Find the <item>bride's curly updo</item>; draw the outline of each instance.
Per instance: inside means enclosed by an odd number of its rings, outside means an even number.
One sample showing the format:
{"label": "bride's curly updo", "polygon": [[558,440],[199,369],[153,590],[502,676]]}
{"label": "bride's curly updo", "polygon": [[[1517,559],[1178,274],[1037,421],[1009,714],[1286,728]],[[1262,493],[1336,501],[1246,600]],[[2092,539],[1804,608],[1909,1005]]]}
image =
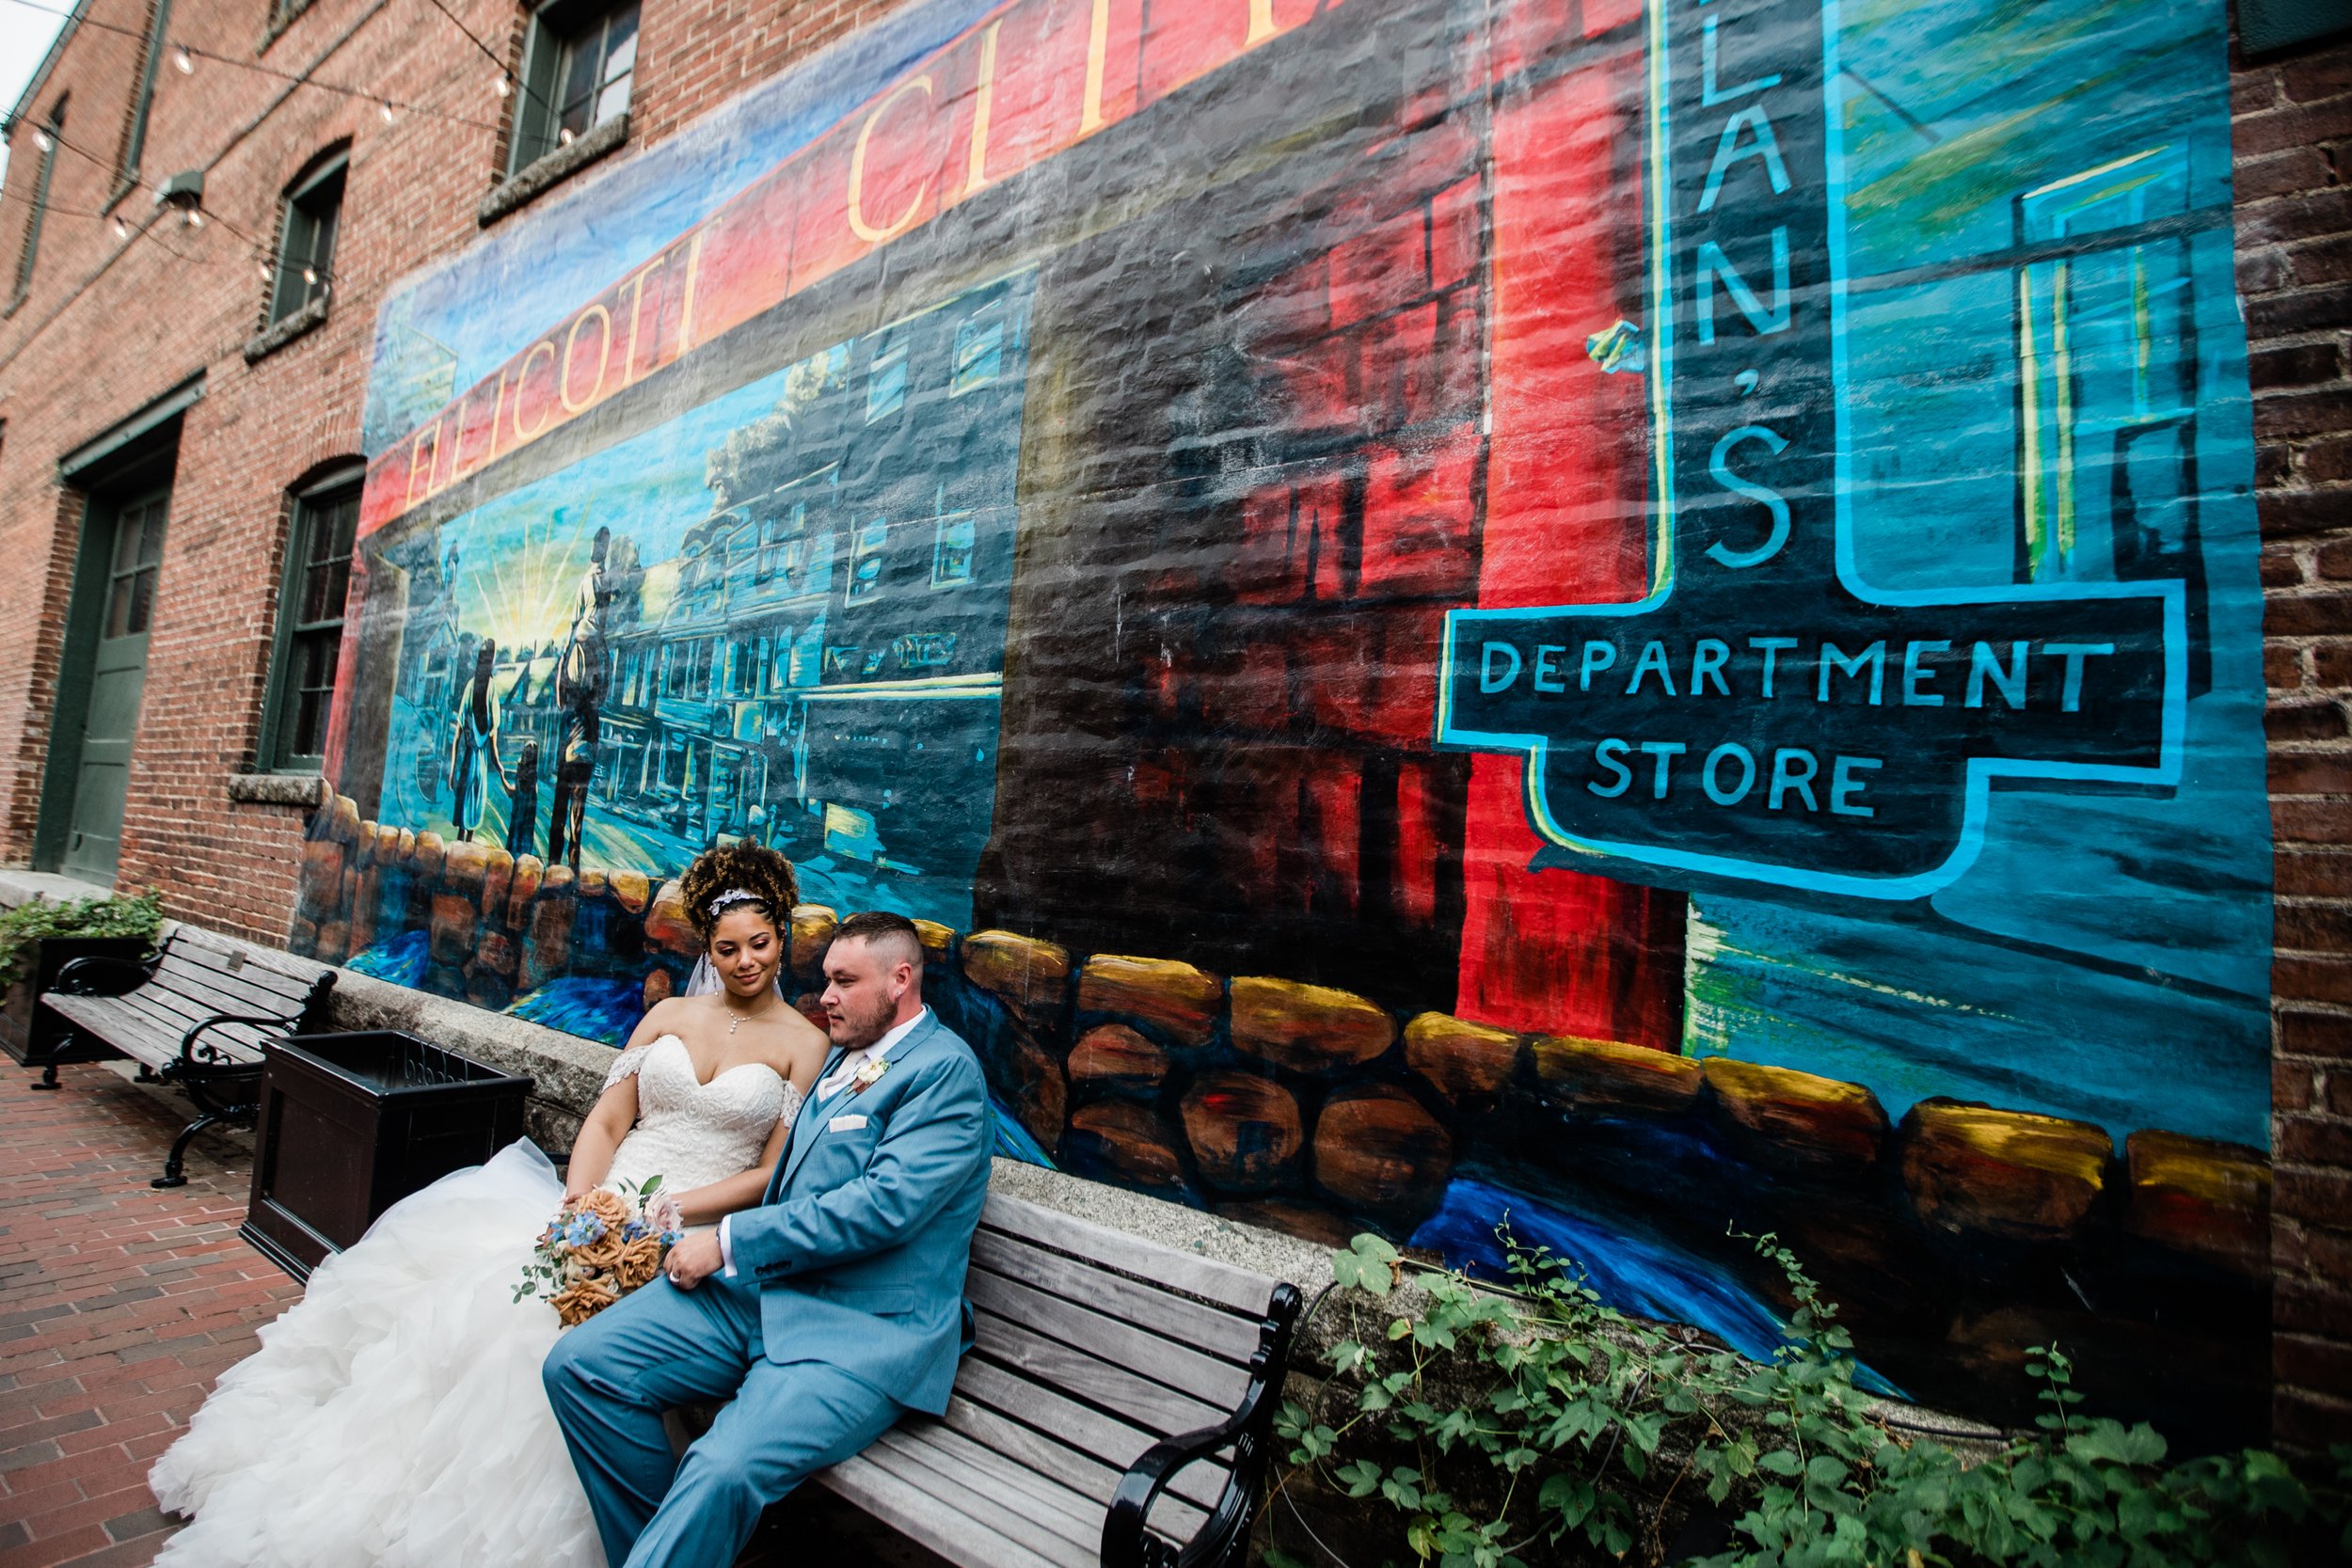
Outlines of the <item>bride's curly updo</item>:
{"label": "bride's curly updo", "polygon": [[768,916],[780,929],[787,925],[791,910],[799,900],[797,879],[791,863],[778,851],[748,842],[708,849],[693,861],[681,879],[681,892],[689,918],[707,946],[721,912],[712,912],[712,903],[732,891],[753,896],[729,902],[726,909],[752,908]]}

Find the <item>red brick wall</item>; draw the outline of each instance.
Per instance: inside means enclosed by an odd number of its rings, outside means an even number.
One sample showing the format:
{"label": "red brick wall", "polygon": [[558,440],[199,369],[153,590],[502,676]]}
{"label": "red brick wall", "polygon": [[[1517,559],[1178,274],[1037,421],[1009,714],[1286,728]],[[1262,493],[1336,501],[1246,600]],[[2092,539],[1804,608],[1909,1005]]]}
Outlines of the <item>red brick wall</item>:
{"label": "red brick wall", "polygon": [[2276,1434],[2280,1442],[2318,1446],[2352,1432],[2352,740],[2345,705],[2352,688],[2352,366],[2345,356],[2352,319],[2352,194],[2344,179],[2352,149],[2352,40],[2239,65],[2234,82],[2238,272],[2248,327],[2258,459],[2276,879],[2274,990],[2274,1212]]}

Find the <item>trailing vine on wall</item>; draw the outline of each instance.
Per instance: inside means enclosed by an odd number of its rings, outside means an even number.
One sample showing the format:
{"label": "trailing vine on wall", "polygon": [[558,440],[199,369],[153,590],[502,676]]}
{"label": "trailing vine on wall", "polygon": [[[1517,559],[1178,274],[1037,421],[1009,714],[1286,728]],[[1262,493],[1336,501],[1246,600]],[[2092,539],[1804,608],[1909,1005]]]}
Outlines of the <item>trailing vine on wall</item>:
{"label": "trailing vine on wall", "polygon": [[[1338,1304],[1358,1332],[1330,1350],[1331,1370],[1311,1400],[1286,1402],[1278,1428],[1291,1447],[1282,1490],[1311,1481],[1391,1514],[1399,1560],[1452,1568],[1520,1568],[1569,1559],[1725,1568],[2020,1564],[2040,1568],[2154,1568],[2172,1563],[2281,1565],[2352,1556],[2352,1444],[2335,1448],[2328,1474],[2298,1475],[2279,1454],[2252,1449],[2174,1462],[2156,1430],[2084,1414],[2068,1358],[2055,1346],[2032,1353],[2043,1410],[2032,1432],[1960,1449],[1897,1431],[1880,1401],[1856,1387],[1852,1341],[1793,1253],[1768,1234],[1753,1244],[1785,1274],[1794,1303],[1788,1346],[1769,1364],[1714,1347],[1689,1330],[1629,1318],[1605,1306],[1574,1266],[1504,1234],[1513,1281],[1507,1291],[1406,1261],[1387,1241],[1366,1234],[1334,1256]],[[1267,1552],[1271,1568],[1308,1568],[1304,1551],[1345,1562],[1318,1542]]]}

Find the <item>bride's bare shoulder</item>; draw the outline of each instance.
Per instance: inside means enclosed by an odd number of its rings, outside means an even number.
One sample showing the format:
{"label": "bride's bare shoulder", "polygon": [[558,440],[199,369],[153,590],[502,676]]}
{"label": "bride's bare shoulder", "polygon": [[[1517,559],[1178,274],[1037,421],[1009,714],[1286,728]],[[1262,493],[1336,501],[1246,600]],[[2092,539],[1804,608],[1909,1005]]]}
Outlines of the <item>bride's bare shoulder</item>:
{"label": "bride's bare shoulder", "polygon": [[658,1001],[646,1012],[630,1038],[633,1045],[650,1044],[666,1035],[675,1035],[683,1038],[691,1032],[704,998],[672,996]]}

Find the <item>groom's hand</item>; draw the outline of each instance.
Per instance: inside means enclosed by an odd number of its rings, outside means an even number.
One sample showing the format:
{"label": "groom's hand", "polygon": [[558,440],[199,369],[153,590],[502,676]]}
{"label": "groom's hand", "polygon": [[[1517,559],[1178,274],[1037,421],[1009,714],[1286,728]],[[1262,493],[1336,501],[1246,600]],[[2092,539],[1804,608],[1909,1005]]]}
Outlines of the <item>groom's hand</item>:
{"label": "groom's hand", "polygon": [[723,1259],[715,1230],[703,1230],[690,1234],[672,1248],[665,1260],[665,1271],[677,1288],[690,1290],[722,1268]]}

